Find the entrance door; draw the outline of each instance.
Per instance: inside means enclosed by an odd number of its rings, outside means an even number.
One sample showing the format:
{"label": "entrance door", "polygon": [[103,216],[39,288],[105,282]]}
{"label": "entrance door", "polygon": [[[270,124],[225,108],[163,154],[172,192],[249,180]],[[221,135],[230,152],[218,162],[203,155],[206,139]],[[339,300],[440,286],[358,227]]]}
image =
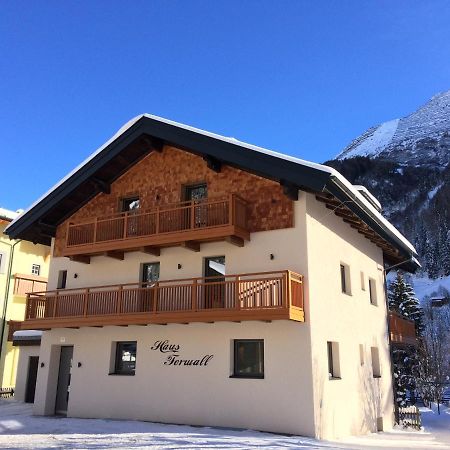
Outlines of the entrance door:
{"label": "entrance door", "polygon": [[[194,219],[193,224],[194,228],[203,227],[207,225],[207,206],[203,204],[203,200],[207,198],[207,183],[200,183],[202,184],[190,185],[185,187],[184,196],[184,200],[188,202],[193,201],[195,205],[194,208]],[[191,221],[191,217],[190,213],[191,209],[189,209],[188,220],[188,228],[192,227]]]}
{"label": "entrance door", "polygon": [[34,402],[36,383],[38,368],[39,356],[31,356],[29,358],[28,371],[26,388],[25,397],[25,403],[32,403]]}
{"label": "entrance door", "polygon": [[205,308],[223,308],[225,305],[225,256],[218,256],[216,257],[209,257],[205,258],[205,264],[204,271],[205,277],[215,277],[213,278],[206,278],[205,283],[205,296],[204,300],[205,304]]}
{"label": "entrance door", "polygon": [[73,346],[62,346],[61,349],[59,371],[57,389],[55,409],[56,414],[66,415],[67,411],[69,396],[70,389],[71,375],[73,352]]}
{"label": "entrance door", "polygon": [[147,289],[141,291],[141,306],[143,312],[148,311],[153,311],[155,295],[156,291],[155,284],[159,280],[160,272],[160,262],[155,262],[153,263],[146,263],[142,265],[142,269],[141,278],[142,287]]}

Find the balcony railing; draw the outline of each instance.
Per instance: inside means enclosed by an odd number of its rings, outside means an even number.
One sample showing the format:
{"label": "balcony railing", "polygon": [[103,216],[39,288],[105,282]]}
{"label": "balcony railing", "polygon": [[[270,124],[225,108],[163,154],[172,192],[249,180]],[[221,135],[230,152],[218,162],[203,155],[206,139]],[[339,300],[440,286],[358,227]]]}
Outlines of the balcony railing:
{"label": "balcony railing", "polygon": [[392,343],[396,344],[411,345],[417,345],[417,339],[415,325],[414,321],[406,318],[400,314],[390,310],[389,315],[389,326],[391,339]]}
{"label": "balcony railing", "polygon": [[246,202],[235,194],[231,194],[227,198],[196,200],[161,206],[151,210],[136,210],[107,216],[91,218],[80,223],[69,223],[66,239],[66,255],[82,253],[84,248],[93,251],[97,249],[117,249],[131,247],[135,244],[144,245],[165,245],[190,240],[204,240],[234,235],[241,238],[248,239],[247,223],[247,209]]}
{"label": "balcony railing", "polygon": [[28,292],[38,292],[46,289],[47,285],[47,280],[46,278],[33,275],[19,274],[14,274],[14,295],[21,295],[25,296]]}
{"label": "balcony railing", "polygon": [[148,284],[131,284],[50,291],[38,293],[30,293],[27,298],[25,327],[41,328],[142,324],[157,323],[180,323],[225,321],[291,319],[304,322],[303,303],[303,277],[291,271],[230,275],[219,277],[198,278],[164,281]]}

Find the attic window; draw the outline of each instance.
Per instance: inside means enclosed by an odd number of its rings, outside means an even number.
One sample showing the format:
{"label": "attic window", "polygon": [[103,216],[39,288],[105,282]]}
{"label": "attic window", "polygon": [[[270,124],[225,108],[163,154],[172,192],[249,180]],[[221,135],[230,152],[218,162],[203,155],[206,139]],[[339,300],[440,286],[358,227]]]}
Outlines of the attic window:
{"label": "attic window", "polygon": [[139,209],[140,205],[140,200],[139,196],[132,196],[134,197],[125,198],[121,200],[121,206],[120,204],[121,212],[126,212],[131,211],[137,209]]}

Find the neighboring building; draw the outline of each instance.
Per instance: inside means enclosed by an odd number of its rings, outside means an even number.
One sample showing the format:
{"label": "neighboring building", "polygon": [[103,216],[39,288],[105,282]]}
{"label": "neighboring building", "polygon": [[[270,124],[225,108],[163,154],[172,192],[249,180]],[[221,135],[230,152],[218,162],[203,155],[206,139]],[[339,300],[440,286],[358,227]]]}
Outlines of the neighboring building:
{"label": "neighboring building", "polygon": [[9,236],[53,245],[48,293],[28,296],[25,328],[43,329],[34,414],[66,414],[73,417],[123,418],[186,424],[248,428],[329,438],[390,428],[394,422],[384,268],[393,265],[413,272],[419,265],[413,247],[381,214],[375,204],[334,170],[153,116],[142,115],[125,125],[118,133],[7,228]]}
{"label": "neighboring building", "polygon": [[0,207],[0,308],[1,313],[0,328],[0,376],[1,388],[15,387],[16,376],[19,356],[19,347],[13,345],[13,334],[25,317],[26,292],[46,291],[49,264],[50,260],[50,246],[37,244],[24,240],[11,240],[4,233],[6,226],[20,214]]}

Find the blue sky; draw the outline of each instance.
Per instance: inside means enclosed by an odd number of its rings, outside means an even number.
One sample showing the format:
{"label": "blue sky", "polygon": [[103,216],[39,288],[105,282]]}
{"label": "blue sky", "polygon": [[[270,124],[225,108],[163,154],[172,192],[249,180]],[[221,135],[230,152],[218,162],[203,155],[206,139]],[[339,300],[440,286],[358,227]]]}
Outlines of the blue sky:
{"label": "blue sky", "polygon": [[126,121],[144,111],[317,162],[329,159],[368,127],[410,113],[436,93],[450,88],[450,2],[446,1],[196,1],[59,1],[3,0],[0,4],[0,143],[3,188],[0,193],[0,206],[12,209],[25,208],[104,142]]}

